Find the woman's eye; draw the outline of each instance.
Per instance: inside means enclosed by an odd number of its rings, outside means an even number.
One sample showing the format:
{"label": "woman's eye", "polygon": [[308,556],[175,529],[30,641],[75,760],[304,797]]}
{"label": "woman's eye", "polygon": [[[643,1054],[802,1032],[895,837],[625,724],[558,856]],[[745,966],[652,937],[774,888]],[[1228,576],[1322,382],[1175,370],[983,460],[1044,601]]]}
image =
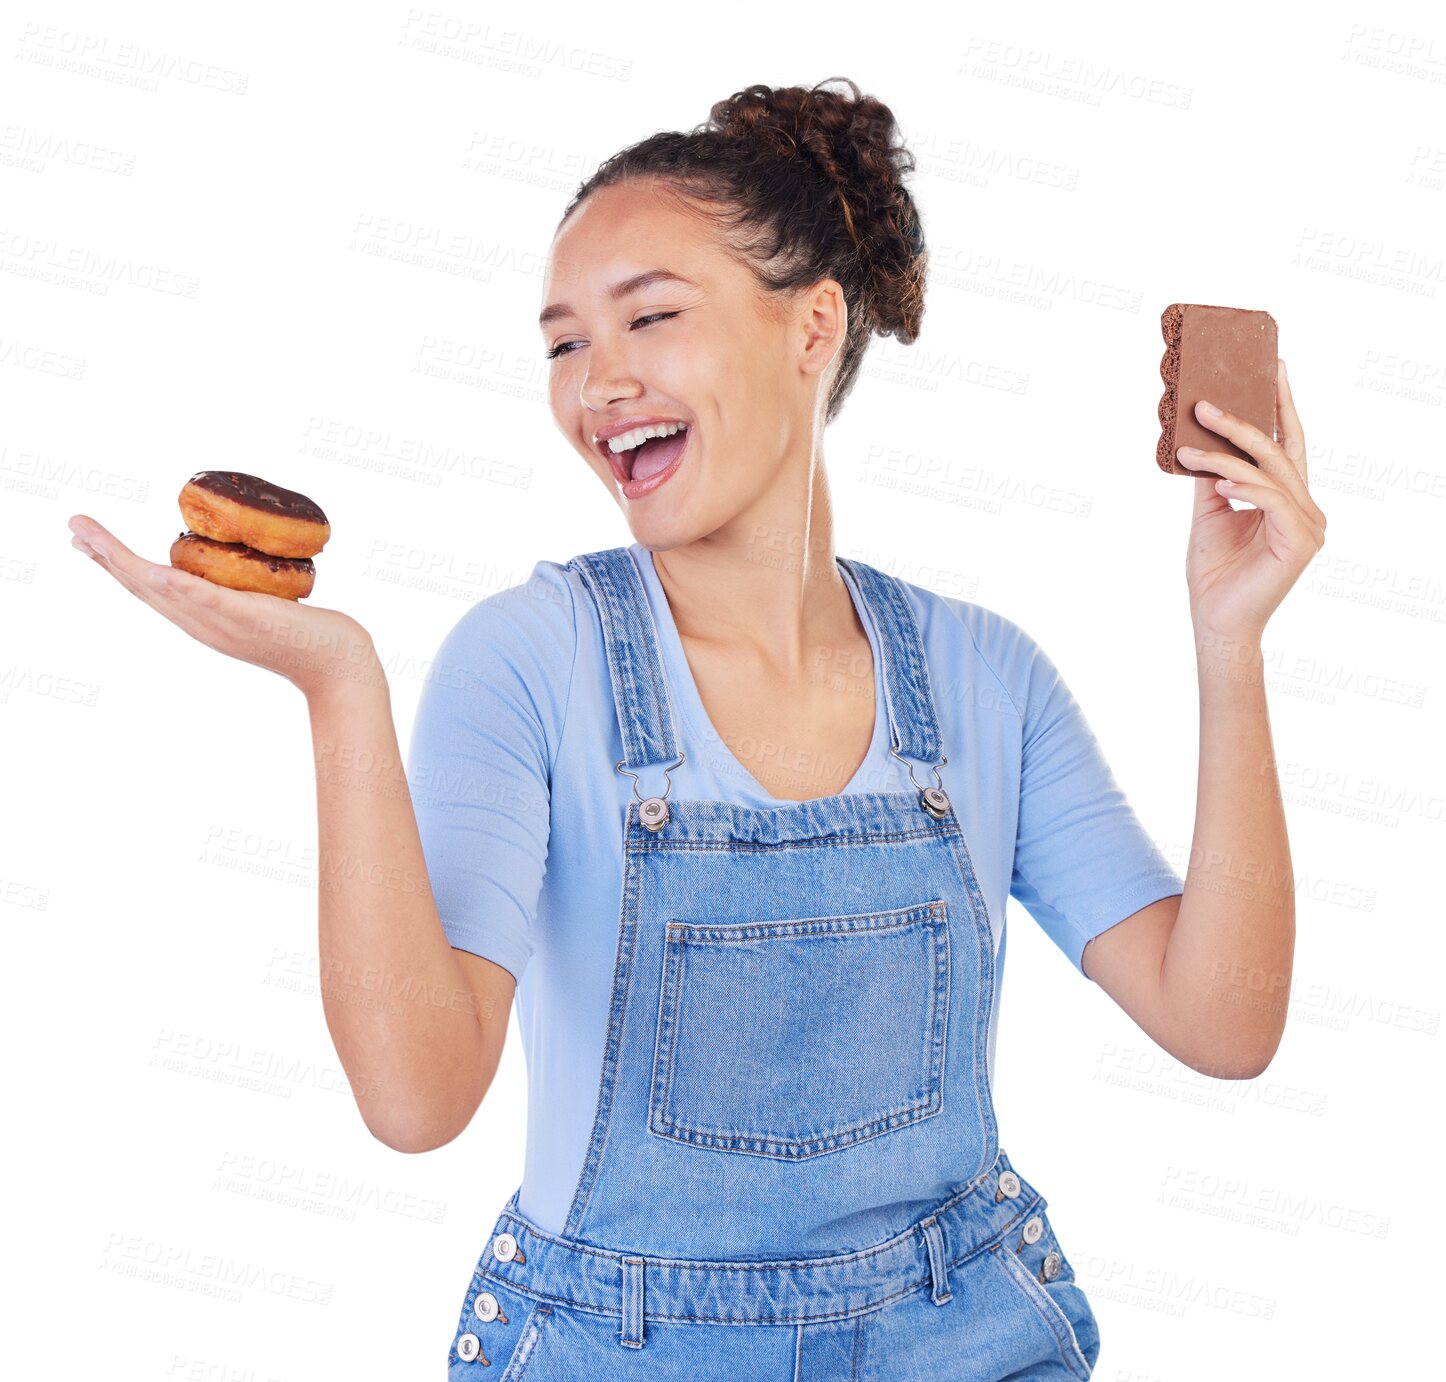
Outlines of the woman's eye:
{"label": "woman's eye", "polygon": [[[629,327],[635,327],[655,321],[664,320],[680,315],[678,311],[649,314],[632,322]],[[584,342],[564,342],[547,352],[545,358],[551,360],[565,353],[571,353],[571,347],[580,346]]]}

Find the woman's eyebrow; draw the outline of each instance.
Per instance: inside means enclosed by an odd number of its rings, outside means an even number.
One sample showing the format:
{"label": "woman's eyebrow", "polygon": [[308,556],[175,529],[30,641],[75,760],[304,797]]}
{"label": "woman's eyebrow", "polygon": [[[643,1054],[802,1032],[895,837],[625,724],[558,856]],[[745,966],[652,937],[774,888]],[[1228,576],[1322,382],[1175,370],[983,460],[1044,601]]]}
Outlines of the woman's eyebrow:
{"label": "woman's eyebrow", "polygon": [[[607,290],[610,299],[617,300],[630,293],[663,281],[672,281],[696,288],[700,285],[680,274],[663,268],[653,268],[614,283]],[[543,309],[539,317],[539,326],[544,327],[558,318],[575,315],[573,309],[566,303],[553,303]]]}

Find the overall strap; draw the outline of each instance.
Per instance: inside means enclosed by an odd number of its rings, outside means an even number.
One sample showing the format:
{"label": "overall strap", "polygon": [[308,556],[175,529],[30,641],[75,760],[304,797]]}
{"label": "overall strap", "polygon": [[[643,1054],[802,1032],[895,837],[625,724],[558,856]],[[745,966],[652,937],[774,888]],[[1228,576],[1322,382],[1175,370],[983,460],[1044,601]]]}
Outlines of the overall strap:
{"label": "overall strap", "polygon": [[858,585],[874,621],[879,643],[884,651],[884,679],[895,753],[933,767],[944,760],[943,745],[920,630],[901,580],[857,559],[838,557]]}
{"label": "overall strap", "polygon": [[653,621],[642,579],[626,546],[576,556],[567,563],[585,582],[599,609],[615,705],[617,710],[625,763],[632,770],[659,763],[672,763],[679,757],[672,714]]}
{"label": "overall strap", "polygon": [[[633,770],[678,760],[680,750],[648,596],[628,548],[621,546],[574,557],[567,565],[581,575],[599,609],[626,766]],[[894,753],[932,767],[944,761],[943,744],[920,629],[901,580],[853,557],[837,559],[854,579],[884,654],[883,682]]]}

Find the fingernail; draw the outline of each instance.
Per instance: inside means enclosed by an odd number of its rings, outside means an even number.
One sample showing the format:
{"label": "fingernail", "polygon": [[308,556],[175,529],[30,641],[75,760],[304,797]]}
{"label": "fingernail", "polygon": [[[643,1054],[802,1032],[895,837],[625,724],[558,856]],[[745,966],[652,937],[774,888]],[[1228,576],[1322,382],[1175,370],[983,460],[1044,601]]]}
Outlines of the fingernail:
{"label": "fingernail", "polygon": [[1281,374],[1283,378],[1288,378],[1285,361],[1283,359],[1279,359],[1279,365]]}
{"label": "fingernail", "polygon": [[1205,415],[1211,417],[1217,417],[1222,416],[1222,410],[1207,401],[1201,400],[1198,405],[1198,410]]}
{"label": "fingernail", "polygon": [[1196,460],[1204,455],[1203,449],[1187,446],[1178,448],[1177,453],[1178,457]]}

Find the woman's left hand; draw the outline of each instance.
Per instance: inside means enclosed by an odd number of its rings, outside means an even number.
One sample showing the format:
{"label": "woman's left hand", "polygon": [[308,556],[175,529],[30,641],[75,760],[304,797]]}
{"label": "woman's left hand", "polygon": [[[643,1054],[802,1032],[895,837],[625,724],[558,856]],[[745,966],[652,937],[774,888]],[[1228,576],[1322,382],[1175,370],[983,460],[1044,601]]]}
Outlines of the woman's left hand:
{"label": "woman's left hand", "polygon": [[[1217,472],[1197,477],[1186,569],[1192,618],[1196,630],[1243,642],[1258,641],[1269,617],[1324,544],[1326,517],[1307,490],[1306,443],[1281,361],[1277,366],[1277,417],[1282,440],[1278,442],[1227,411],[1214,418],[1205,412],[1203,399],[1194,412],[1201,425],[1221,434],[1260,463],[1258,467],[1225,452],[1207,450],[1192,456],[1185,447],[1177,453],[1183,466]],[[1228,501],[1233,496],[1256,507],[1234,510]]]}

